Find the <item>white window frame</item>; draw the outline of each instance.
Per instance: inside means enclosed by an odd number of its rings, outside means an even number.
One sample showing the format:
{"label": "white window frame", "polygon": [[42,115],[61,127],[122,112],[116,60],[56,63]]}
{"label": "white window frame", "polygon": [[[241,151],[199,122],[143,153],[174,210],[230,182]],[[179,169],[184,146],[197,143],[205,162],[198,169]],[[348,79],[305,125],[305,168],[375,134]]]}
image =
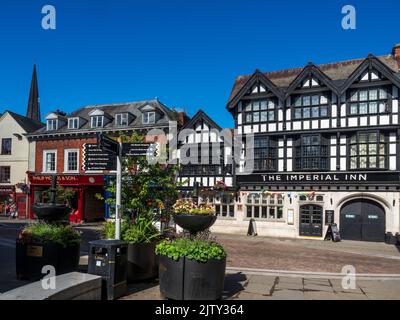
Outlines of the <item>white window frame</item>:
{"label": "white window frame", "polygon": [[[46,121],[46,125],[47,131],[54,131],[58,129],[58,119],[49,119]],[[55,123],[55,128],[52,127],[54,126],[50,126],[50,123]]]}
{"label": "white window frame", "polygon": [[[118,113],[120,114],[116,114],[116,125],[119,126],[127,126],[129,123],[129,118],[128,113]],[[125,122],[126,120],[126,124],[122,123],[124,119]]]}
{"label": "white window frame", "polygon": [[[151,111],[143,113],[142,118],[142,123],[145,124],[155,124],[155,113],[154,111]],[[152,122],[148,121],[150,120],[150,116],[152,113],[154,121]],[[145,116],[147,117],[146,122],[145,120]]]}
{"label": "white window frame", "polygon": [[[68,129],[79,129],[79,117],[75,117],[73,118],[69,118],[68,121]],[[71,123],[74,124],[75,122],[76,120],[76,128],[73,124],[71,127]]]}
{"label": "white window frame", "polygon": [[[103,127],[104,123],[104,116],[98,115],[94,116],[91,116],[91,128],[98,128]],[[97,119],[100,118],[101,118],[101,124],[99,125],[98,126]],[[96,122],[93,121],[96,119]],[[96,124],[94,127],[94,123]]]}
{"label": "white window frame", "polygon": [[[42,169],[42,173],[57,173],[57,150],[43,150],[43,158]],[[47,154],[51,154],[49,153],[54,153],[55,155],[55,170],[53,171],[47,171],[46,168]]]}
{"label": "white window frame", "polygon": [[[64,152],[64,173],[79,173],[80,163],[80,154],[79,149],[65,149]],[[69,153],[73,153],[71,152],[76,152],[77,154],[77,169],[75,170],[68,170],[68,157]]]}

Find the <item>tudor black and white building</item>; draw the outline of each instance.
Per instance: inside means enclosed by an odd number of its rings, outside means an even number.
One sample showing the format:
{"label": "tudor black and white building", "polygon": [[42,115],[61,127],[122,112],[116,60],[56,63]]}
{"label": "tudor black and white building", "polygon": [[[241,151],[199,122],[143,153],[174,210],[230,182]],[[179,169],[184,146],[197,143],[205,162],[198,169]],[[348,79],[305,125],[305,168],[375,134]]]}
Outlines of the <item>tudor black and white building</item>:
{"label": "tudor black and white building", "polygon": [[254,134],[254,170],[252,174],[241,175],[247,158],[245,139],[243,143],[242,157],[237,169],[237,182],[240,189],[240,199],[232,221],[220,221],[214,229],[239,233],[246,233],[251,217],[256,220],[258,235],[289,237],[311,237],[323,239],[329,223],[337,223],[343,239],[375,241],[385,241],[385,235],[400,233],[400,165],[399,132],[400,44],[393,49],[391,54],[377,57],[370,54],[367,58],[320,65],[309,64],[303,68],[263,73],[257,70],[253,75],[237,77],[226,107],[235,119],[235,126],[239,134]]}
{"label": "tudor black and white building", "polygon": [[211,203],[215,205],[216,213],[220,218],[234,217],[235,201],[234,195],[230,192],[226,192],[219,194],[211,191],[217,187],[221,187],[227,191],[233,189],[233,182],[232,164],[230,161],[232,153],[232,129],[223,129],[216,123],[203,111],[199,110],[193,117],[179,132],[179,144],[177,152],[177,156],[180,166],[180,170],[178,180],[182,196],[192,195],[196,183],[201,190],[200,195],[200,201]]}

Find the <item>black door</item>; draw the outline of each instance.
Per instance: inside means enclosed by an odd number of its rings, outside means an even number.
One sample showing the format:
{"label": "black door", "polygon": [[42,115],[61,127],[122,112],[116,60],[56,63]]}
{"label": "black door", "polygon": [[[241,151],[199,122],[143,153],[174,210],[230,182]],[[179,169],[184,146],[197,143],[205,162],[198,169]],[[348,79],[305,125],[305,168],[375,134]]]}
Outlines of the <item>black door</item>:
{"label": "black door", "polygon": [[384,209],[380,205],[373,201],[364,199],[359,200],[353,200],[347,203],[342,207],[340,215],[340,230],[342,239],[352,240],[371,241],[381,242],[385,241],[385,214]]}
{"label": "black door", "polygon": [[323,211],[321,206],[315,205],[304,205],[300,207],[300,236],[311,236],[322,237],[322,213]]}

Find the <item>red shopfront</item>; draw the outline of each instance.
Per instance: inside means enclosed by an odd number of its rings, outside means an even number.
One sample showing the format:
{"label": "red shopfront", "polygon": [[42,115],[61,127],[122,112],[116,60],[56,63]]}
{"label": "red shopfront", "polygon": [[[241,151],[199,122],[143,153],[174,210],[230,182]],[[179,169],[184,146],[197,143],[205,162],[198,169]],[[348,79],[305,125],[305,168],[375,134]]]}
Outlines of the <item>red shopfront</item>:
{"label": "red shopfront", "polygon": [[[73,189],[74,193],[74,197],[71,202],[73,212],[70,216],[70,220],[75,223],[101,221],[104,220],[105,209],[104,208],[104,201],[97,199],[96,194],[104,194],[104,180],[103,176],[97,175],[59,175],[57,178],[57,182],[60,186]],[[43,192],[49,189],[51,182],[51,176],[47,175],[42,175],[28,174],[30,184],[29,207],[29,216],[32,220],[34,216],[32,209],[32,204],[43,202]]]}

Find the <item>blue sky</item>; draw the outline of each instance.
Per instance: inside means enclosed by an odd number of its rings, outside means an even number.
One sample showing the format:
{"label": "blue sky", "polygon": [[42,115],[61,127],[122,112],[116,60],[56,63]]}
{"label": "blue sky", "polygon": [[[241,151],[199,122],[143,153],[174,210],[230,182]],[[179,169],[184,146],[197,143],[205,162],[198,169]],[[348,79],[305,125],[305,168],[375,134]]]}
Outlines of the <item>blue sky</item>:
{"label": "blue sky", "polygon": [[[395,43],[400,43],[400,29],[398,25],[399,0],[361,1],[320,1],[200,0],[78,0],[0,0],[0,38],[2,42],[0,53],[0,111],[8,109],[25,115],[33,64],[37,63],[42,116],[55,109],[60,109],[69,112],[83,105],[102,103],[112,103],[158,98],[167,105],[184,109],[192,116],[200,107],[225,128],[233,125],[232,116],[224,109],[236,75],[250,74],[257,68],[263,71],[270,71],[303,66],[310,60],[317,64],[347,59],[365,57],[371,52],[377,55],[388,54]],[[343,30],[341,26],[341,8],[347,4],[354,5],[357,11],[357,30]],[[45,30],[41,28],[42,13],[41,8],[47,4],[54,5],[57,11],[57,30]]]}

